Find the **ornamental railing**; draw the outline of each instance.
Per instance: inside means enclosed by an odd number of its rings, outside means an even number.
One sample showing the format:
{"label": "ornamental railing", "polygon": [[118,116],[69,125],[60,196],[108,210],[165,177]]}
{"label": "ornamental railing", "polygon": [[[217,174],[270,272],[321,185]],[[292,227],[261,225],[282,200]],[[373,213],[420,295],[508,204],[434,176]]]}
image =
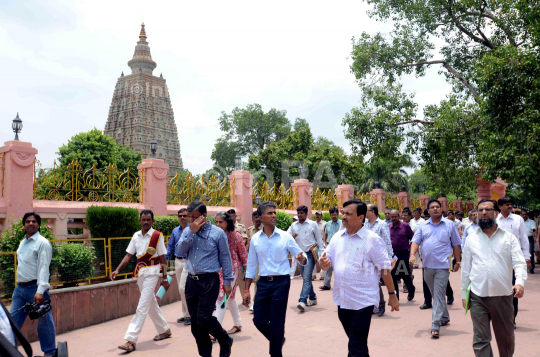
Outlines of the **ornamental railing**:
{"label": "ornamental railing", "polygon": [[184,176],[177,173],[174,177],[167,181],[167,204],[187,205],[194,201],[198,200],[203,202],[208,206],[231,206],[231,188],[234,184],[234,181],[230,183],[227,178],[220,180],[214,176],[208,179],[204,178],[197,179],[190,173]]}
{"label": "ornamental railing", "polygon": [[404,207],[403,198],[391,193],[386,193],[385,200],[385,205],[387,209],[395,209],[399,211],[401,213]]}
{"label": "ornamental railing", "polygon": [[129,168],[121,173],[114,164],[109,164],[105,169],[97,169],[94,164],[90,169],[85,170],[78,162],[74,161],[65,167],[57,165],[56,159],[51,167],[43,169],[40,162],[36,159],[34,167],[34,180],[33,195],[34,199],[65,201],[117,202],[141,202],[140,187],[144,172],[132,172]]}
{"label": "ornamental railing", "polygon": [[0,198],[4,197],[3,196],[4,178],[4,153],[0,153]]}
{"label": "ornamental railing", "polygon": [[297,201],[298,203],[297,187],[291,186],[287,189],[283,183],[280,186],[274,185],[270,188],[267,182],[261,183],[257,182],[253,187],[252,194],[253,203],[253,207],[256,208],[256,198],[259,197],[261,198],[261,202],[268,201],[273,201],[276,205],[278,209],[286,209],[291,210],[296,209]]}
{"label": "ornamental railing", "polygon": [[342,195],[336,193],[332,189],[322,190],[318,187],[315,193],[311,195],[312,209],[314,211],[322,210],[320,211],[327,211],[332,208],[337,208],[338,206],[342,206],[343,202],[342,201]]}

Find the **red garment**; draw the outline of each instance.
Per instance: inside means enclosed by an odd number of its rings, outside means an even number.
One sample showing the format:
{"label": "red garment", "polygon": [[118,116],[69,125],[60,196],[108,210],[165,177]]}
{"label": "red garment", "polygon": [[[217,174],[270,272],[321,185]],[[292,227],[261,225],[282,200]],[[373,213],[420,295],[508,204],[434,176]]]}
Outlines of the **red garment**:
{"label": "red garment", "polygon": [[[227,233],[229,248],[232,260],[232,268],[234,277],[238,277],[239,272],[242,266],[246,267],[247,265],[248,253],[245,248],[243,238],[239,232],[235,230]],[[221,269],[219,272],[220,284],[220,290],[217,302],[218,301],[221,302],[225,294],[223,288],[223,272]],[[238,285],[238,281],[236,280],[232,289],[232,294],[226,299],[234,299],[235,297],[236,288]]]}

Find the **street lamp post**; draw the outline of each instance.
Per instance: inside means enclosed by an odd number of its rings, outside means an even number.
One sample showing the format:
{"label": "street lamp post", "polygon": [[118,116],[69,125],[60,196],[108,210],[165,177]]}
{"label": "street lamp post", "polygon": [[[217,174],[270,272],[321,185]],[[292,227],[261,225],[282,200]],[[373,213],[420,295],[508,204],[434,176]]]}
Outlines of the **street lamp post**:
{"label": "street lamp post", "polygon": [[300,164],[298,171],[299,171],[300,179],[302,179],[304,174],[304,169],[303,164]]}
{"label": "street lamp post", "polygon": [[402,192],[406,192],[406,186],[403,182],[402,187]]}
{"label": "street lamp post", "polygon": [[255,199],[256,204],[258,207],[261,203],[261,199],[262,200],[260,196],[258,194],[257,197]]}
{"label": "street lamp post", "polygon": [[236,171],[240,171],[242,167],[242,157],[240,156],[236,156],[235,159],[235,163]]}
{"label": "street lamp post", "polygon": [[19,113],[17,113],[17,115],[15,119],[13,119],[12,127],[14,134],[15,132],[15,136],[14,140],[16,141],[19,141],[18,133],[22,131],[23,126],[22,121],[19,117]]}
{"label": "street lamp post", "polygon": [[344,173],[342,171],[341,177],[342,185],[346,184],[345,183],[345,179],[346,177]]}
{"label": "street lamp post", "polygon": [[155,158],[155,156],[157,149],[157,142],[154,137],[150,143],[150,147],[152,155],[152,158]]}
{"label": "street lamp post", "polygon": [[378,189],[379,189],[379,182],[378,177],[375,181],[375,188]]}

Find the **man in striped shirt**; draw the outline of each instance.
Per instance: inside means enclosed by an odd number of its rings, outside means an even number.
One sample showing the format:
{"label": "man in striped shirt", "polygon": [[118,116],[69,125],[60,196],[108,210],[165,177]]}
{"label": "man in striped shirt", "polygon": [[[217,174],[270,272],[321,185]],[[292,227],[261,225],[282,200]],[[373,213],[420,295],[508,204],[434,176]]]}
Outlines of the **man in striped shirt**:
{"label": "man in striped shirt", "polygon": [[[343,222],[339,218],[339,213],[337,208],[332,208],[328,211],[332,219],[326,223],[324,230],[324,242],[325,248],[329,244],[334,234],[338,232]],[[323,285],[318,288],[321,290],[330,290],[331,286],[330,287],[332,277],[332,273],[333,269],[329,267],[329,270],[325,273],[324,277],[324,281]]]}

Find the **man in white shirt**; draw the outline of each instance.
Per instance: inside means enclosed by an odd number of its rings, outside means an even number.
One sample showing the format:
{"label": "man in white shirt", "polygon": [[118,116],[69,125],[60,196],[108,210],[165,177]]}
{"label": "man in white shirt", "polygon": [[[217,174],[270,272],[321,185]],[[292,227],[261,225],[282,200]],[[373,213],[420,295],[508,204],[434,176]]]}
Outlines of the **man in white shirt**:
{"label": "man in white shirt", "polygon": [[[517,298],[521,298],[524,293],[524,284],[527,277],[525,260],[518,239],[512,234],[497,226],[495,216],[498,206],[494,200],[482,199],[478,204],[479,223],[480,229],[471,233],[464,246],[463,253],[461,281],[461,288],[464,308],[469,304],[474,333],[473,342],[474,355],[479,357],[492,356],[490,319],[494,331],[500,357],[513,357],[515,344],[513,317],[512,294]],[[511,286],[513,271],[515,272],[515,285]]]}
{"label": "man in white shirt", "polygon": [[529,245],[529,252],[531,256],[531,265],[528,271],[532,274],[534,274],[535,263],[534,260],[534,238],[536,230],[536,225],[533,218],[532,212],[529,212],[524,208],[521,215],[524,221],[526,228],[528,237]]}
{"label": "man in white shirt", "polygon": [[[523,255],[527,264],[528,269],[531,267],[529,245],[526,227],[522,217],[513,213],[513,206],[512,199],[508,197],[503,197],[498,200],[498,204],[500,212],[496,219],[498,227],[502,228],[516,236],[520,244]],[[518,313],[518,298],[513,298],[514,310],[514,324]],[[513,285],[515,282],[515,277],[513,280]]]}
{"label": "man in white shirt", "polygon": [[386,247],[381,237],[362,226],[367,210],[366,204],[357,199],[347,201],[343,205],[342,222],[345,229],[340,231],[335,234],[321,259],[321,269],[326,270],[333,266],[335,277],[333,293],[334,302],[338,307],[338,316],[349,339],[348,348],[350,356],[360,357],[369,356],[367,343],[372,315],[379,303],[379,270],[388,290],[389,298],[389,304],[393,311],[399,311],[399,304],[390,272],[391,266]]}
{"label": "man in white shirt", "polygon": [[129,326],[124,338],[127,342],[123,345],[117,347],[127,352],[131,352],[135,350],[137,341],[140,334],[146,318],[149,315],[159,334],[154,337],[154,341],[159,341],[171,337],[171,331],[160,310],[155,294],[155,289],[159,282],[160,274],[163,278],[161,285],[167,289],[169,286],[167,279],[167,273],[165,256],[167,252],[165,247],[163,235],[151,227],[154,222],[154,213],[150,210],[143,210],[140,214],[140,222],[142,229],[134,234],[126,250],[127,253],[115,271],[111,272],[110,279],[114,281],[119,272],[131,261],[134,254],[137,258],[137,267],[133,276],[138,278],[137,284],[140,292],[140,297],[136,312]]}
{"label": "man in white shirt", "polygon": [[306,265],[300,268],[303,280],[303,285],[297,307],[300,311],[305,311],[305,306],[313,306],[317,304],[317,297],[314,291],[312,281],[312,275],[315,265],[315,260],[311,248],[316,245],[320,252],[324,250],[323,242],[318,225],[307,218],[308,208],[302,205],[297,208],[298,221],[293,223],[289,228],[287,232],[295,239],[298,245],[307,256],[307,261]]}
{"label": "man in white shirt", "polygon": [[[323,242],[324,244],[325,230],[326,225],[327,221],[322,220],[323,215],[322,211],[318,210],[315,214],[316,218],[316,223],[319,228],[321,236],[323,238]],[[325,274],[325,272],[321,270],[319,262],[317,262],[313,273],[312,276],[312,280],[316,280],[317,274],[318,273],[320,273],[320,280],[324,280]],[[322,250],[321,253],[322,255]]]}
{"label": "man in white shirt", "polygon": [[[40,304],[47,300],[50,300],[49,289],[50,288],[49,279],[50,275],[49,268],[52,258],[52,247],[49,241],[40,234],[41,218],[37,213],[29,212],[24,215],[22,220],[25,233],[24,239],[21,241],[17,251],[17,285],[13,293],[10,313],[18,328],[21,329],[25,321],[28,314],[26,310],[21,308],[27,303],[36,303]],[[38,319],[37,328],[41,348],[44,353],[44,357],[51,357],[56,354],[55,329],[52,312],[50,311],[42,317]]]}

